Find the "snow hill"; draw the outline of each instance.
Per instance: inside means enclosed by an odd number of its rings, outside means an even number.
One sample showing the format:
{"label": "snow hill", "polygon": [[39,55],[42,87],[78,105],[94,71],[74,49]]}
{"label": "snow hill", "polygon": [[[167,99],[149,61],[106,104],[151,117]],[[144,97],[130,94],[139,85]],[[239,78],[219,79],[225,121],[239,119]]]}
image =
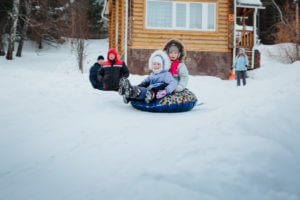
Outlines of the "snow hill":
{"label": "snow hill", "polygon": [[[89,40],[84,74],[79,73],[73,56],[68,45],[63,45],[56,48],[48,46],[38,52],[32,43],[26,43],[23,57],[8,61],[0,56],[0,200],[172,200],[300,200],[300,62],[291,65],[279,63],[262,54],[262,68],[249,72],[248,86],[236,88],[236,82],[205,76],[191,76],[188,87],[198,96],[199,101],[206,103],[189,112],[168,114],[141,112],[124,103],[118,93],[98,91],[92,88],[88,79],[88,70],[99,54],[107,54],[108,40]],[[130,79],[135,85],[145,77],[131,74]],[[261,46],[262,51],[276,48],[276,46]]]}

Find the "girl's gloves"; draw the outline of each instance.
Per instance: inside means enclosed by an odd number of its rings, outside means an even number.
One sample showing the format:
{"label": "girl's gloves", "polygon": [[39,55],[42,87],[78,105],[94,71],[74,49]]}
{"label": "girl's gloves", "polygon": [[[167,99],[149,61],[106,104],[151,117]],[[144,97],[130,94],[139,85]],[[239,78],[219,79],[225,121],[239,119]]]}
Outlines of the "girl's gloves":
{"label": "girl's gloves", "polygon": [[176,92],[181,92],[183,89],[183,87],[179,85],[178,85],[175,91]]}
{"label": "girl's gloves", "polygon": [[157,100],[158,99],[162,98],[167,95],[170,94],[167,89],[162,89],[164,90],[159,90],[156,95]]}

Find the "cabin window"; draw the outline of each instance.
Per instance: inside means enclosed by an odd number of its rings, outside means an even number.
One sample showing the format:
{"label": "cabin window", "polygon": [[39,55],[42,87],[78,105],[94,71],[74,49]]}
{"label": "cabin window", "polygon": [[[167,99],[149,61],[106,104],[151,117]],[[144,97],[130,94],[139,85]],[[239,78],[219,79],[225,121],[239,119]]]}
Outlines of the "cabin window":
{"label": "cabin window", "polygon": [[203,14],[202,10],[203,8],[201,3],[190,3],[190,28],[201,29],[202,29],[202,14]]}
{"label": "cabin window", "polygon": [[147,0],[146,5],[146,28],[151,29],[159,29],[182,30],[210,31],[216,31],[216,3],[208,3],[192,2],[170,1],[151,0]]}
{"label": "cabin window", "polygon": [[186,4],[178,4],[180,3],[176,4],[176,27],[180,27],[185,28],[186,26]]}
{"label": "cabin window", "polygon": [[152,27],[171,28],[172,26],[172,11],[171,13],[172,7],[172,3],[168,2],[149,1],[147,4],[147,7],[149,11],[147,14],[148,24]]}

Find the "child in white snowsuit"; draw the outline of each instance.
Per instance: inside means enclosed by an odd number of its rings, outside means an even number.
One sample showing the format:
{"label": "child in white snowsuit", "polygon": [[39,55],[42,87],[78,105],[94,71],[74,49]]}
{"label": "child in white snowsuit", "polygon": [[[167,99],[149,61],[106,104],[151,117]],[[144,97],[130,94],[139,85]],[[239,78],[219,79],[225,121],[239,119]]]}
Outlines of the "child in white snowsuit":
{"label": "child in white snowsuit", "polygon": [[243,84],[245,87],[246,83],[246,73],[248,64],[249,64],[247,55],[245,53],[245,49],[241,48],[240,48],[237,56],[234,63],[233,64],[232,68],[236,70],[237,84],[237,86],[240,86],[240,79],[244,80],[243,81]]}
{"label": "child in white snowsuit", "polygon": [[160,99],[167,95],[172,93],[177,87],[177,83],[170,72],[168,72],[171,64],[168,56],[165,52],[161,50],[156,50],[151,56],[149,60],[149,69],[153,71],[150,75],[137,86],[132,87],[128,79],[122,79],[120,82],[120,87],[119,92],[123,97],[124,102],[127,103],[131,100],[145,100],[148,104],[156,99]]}

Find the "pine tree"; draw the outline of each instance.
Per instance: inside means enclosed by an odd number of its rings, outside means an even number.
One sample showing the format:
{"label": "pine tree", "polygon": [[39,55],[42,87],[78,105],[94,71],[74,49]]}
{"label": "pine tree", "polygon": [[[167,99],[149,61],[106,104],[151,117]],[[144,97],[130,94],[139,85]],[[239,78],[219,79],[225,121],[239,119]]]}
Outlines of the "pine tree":
{"label": "pine tree", "polygon": [[89,0],[88,14],[89,26],[90,31],[95,39],[96,38],[103,32],[102,28],[104,23],[101,16],[103,9],[104,6],[103,1],[95,0]]}

